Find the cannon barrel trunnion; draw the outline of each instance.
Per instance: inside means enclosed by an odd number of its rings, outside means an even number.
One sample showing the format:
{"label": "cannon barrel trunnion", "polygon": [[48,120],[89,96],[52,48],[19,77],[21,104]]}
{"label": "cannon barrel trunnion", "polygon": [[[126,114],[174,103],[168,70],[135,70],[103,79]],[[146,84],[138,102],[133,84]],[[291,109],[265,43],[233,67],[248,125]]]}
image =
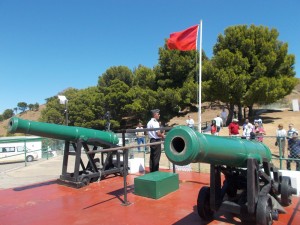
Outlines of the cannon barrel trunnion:
{"label": "cannon barrel trunnion", "polygon": [[[210,164],[210,186],[205,186],[200,189],[197,201],[197,208],[199,216],[205,220],[209,220],[213,219],[214,213],[220,209],[239,215],[241,220],[262,225],[268,225],[273,223],[273,220],[278,220],[278,213],[285,210],[279,205],[286,206],[291,205],[291,196],[297,193],[296,189],[291,187],[291,179],[287,176],[282,176],[278,170],[271,162],[271,151],[267,146],[260,142],[241,139],[238,137],[222,137],[211,135],[202,134],[186,126],[179,126],[172,129],[167,135],[164,144],[165,152],[168,159],[173,163],[177,165],[184,165],[197,162],[206,163]],[[221,173],[225,179],[221,183]]]}

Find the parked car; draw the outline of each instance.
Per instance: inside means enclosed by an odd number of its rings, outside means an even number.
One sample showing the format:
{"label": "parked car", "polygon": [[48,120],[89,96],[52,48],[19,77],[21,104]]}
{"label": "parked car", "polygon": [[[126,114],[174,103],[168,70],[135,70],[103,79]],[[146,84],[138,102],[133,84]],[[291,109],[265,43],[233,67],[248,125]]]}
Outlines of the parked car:
{"label": "parked car", "polygon": [[25,156],[24,148],[23,146],[9,147],[2,146],[4,147],[0,147],[0,163],[13,162],[22,161],[26,160],[28,162],[32,162],[33,160],[37,160],[38,158],[39,157],[37,152],[33,151],[26,151],[26,155]]}

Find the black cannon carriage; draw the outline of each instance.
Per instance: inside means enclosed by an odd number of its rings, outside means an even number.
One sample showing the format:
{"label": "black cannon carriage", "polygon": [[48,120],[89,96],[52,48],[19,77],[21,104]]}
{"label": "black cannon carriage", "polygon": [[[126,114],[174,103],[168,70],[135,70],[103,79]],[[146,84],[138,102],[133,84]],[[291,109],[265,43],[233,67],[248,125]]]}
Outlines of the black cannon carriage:
{"label": "black cannon carriage", "polygon": [[[273,224],[273,220],[278,220],[278,213],[284,211],[283,206],[287,206],[291,204],[292,194],[297,194],[297,190],[291,186],[291,178],[287,176],[283,176],[271,162],[271,153],[269,148],[262,143],[233,137],[232,138],[201,134],[185,126],[178,126],[170,131],[167,135],[164,145],[165,151],[168,158],[172,163],[179,165],[185,165],[194,162],[210,163],[210,186],[205,186],[200,189],[197,201],[197,210],[200,217],[205,220],[209,220],[213,219],[214,213],[221,209],[239,216],[240,220],[263,225]],[[222,173],[224,178],[222,180]]]}

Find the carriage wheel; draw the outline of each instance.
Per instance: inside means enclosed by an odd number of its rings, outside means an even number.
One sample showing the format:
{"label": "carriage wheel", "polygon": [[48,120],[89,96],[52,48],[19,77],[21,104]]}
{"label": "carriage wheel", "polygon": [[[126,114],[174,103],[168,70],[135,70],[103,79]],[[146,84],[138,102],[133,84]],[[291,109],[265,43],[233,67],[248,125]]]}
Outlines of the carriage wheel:
{"label": "carriage wheel", "polygon": [[272,202],[270,197],[268,196],[260,196],[257,203],[256,212],[256,224],[261,225],[270,225],[273,223],[272,212]]}
{"label": "carriage wheel", "polygon": [[213,211],[211,210],[210,203],[210,187],[205,187],[207,186],[203,187],[202,187],[199,192],[197,202],[197,208],[199,216],[203,219],[208,221],[213,219]]}
{"label": "carriage wheel", "polygon": [[287,206],[291,204],[291,199],[292,195],[290,190],[291,186],[291,181],[290,177],[284,176],[282,176],[282,179],[280,185],[281,202],[281,203],[283,206]]}

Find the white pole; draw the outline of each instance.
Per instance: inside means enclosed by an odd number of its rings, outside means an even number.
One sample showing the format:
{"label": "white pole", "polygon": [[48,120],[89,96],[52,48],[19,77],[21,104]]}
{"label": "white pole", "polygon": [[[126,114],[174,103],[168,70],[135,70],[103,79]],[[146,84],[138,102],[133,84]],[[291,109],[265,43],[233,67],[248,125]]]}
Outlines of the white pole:
{"label": "white pole", "polygon": [[201,132],[201,123],[202,125],[201,116],[201,107],[202,103],[201,96],[201,89],[202,83],[201,85],[202,77],[202,20],[200,20],[200,33],[199,50],[199,93],[198,91],[199,97],[198,96],[199,101],[198,106],[199,107],[198,112],[198,131]]}

